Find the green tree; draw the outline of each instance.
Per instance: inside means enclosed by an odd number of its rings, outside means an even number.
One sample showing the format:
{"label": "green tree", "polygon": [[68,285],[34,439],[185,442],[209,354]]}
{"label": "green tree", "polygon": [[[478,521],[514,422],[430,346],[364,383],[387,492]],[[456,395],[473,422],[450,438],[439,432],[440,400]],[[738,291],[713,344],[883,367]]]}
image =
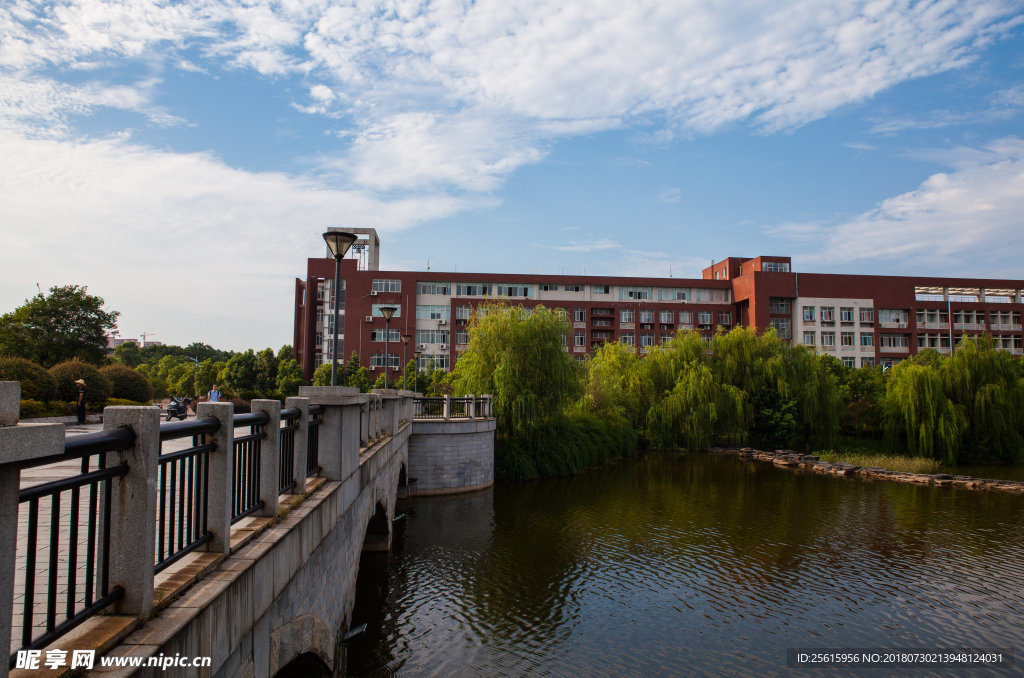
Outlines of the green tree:
{"label": "green tree", "polygon": [[278,369],[278,360],[271,348],[267,348],[256,353],[256,385],[255,389],[262,394],[268,394],[275,390],[276,386]]}
{"label": "green tree", "polygon": [[[378,376],[374,383],[372,388],[377,389],[385,389],[385,372],[381,372]],[[390,385],[393,386],[393,384]]]}
{"label": "green tree", "polygon": [[49,371],[56,384],[56,399],[66,402],[77,401],[79,386],[73,382],[79,379],[84,380],[88,391],[88,401],[91,407],[95,408],[102,405],[105,401],[111,397],[112,386],[109,380],[93,365],[76,359],[72,359],[51,367]]}
{"label": "green tree", "polygon": [[201,396],[208,393],[216,382],[219,370],[218,364],[214,362],[212,358],[205,359],[196,369],[194,378],[196,394]]}
{"label": "green tree", "polygon": [[[371,383],[369,371],[367,367],[359,367],[354,374],[349,375],[346,384],[347,386],[359,388],[360,392],[367,393],[371,390]],[[328,374],[328,381],[329,379],[329,372]]]}
{"label": "green tree", "polygon": [[0,357],[0,381],[18,381],[21,385],[21,398],[45,402],[49,401],[55,396],[55,379],[46,369],[24,358],[8,357]]}
{"label": "green tree", "polygon": [[75,358],[98,365],[106,355],[107,335],[117,330],[118,311],[103,311],[104,299],[88,294],[85,286],[69,285],[50,288],[48,295],[40,293],[12,312],[0,316],[0,354],[25,358],[46,367]]}
{"label": "green tree", "polygon": [[300,364],[295,359],[282,359],[279,365],[276,387],[280,394],[287,397],[297,395],[300,386],[306,385]]}
{"label": "green tree", "polygon": [[219,377],[224,384],[237,393],[258,390],[258,362],[254,350],[250,349],[245,352],[235,354],[227,362]]}
{"label": "green tree", "polygon": [[347,381],[349,377],[357,374],[361,366],[361,363],[357,352],[353,350],[347,362],[338,365],[338,383],[349,385]]}
{"label": "green tree", "polygon": [[293,359],[295,357],[293,353],[293,347],[288,344],[284,344],[280,349],[278,353],[278,357],[279,361],[285,361]]}
{"label": "green tree", "polygon": [[313,376],[313,386],[331,386],[331,366],[329,363],[325,363],[316,369]]}
{"label": "green tree", "polygon": [[112,384],[111,397],[118,398],[144,403],[149,403],[154,397],[153,388],[146,376],[136,370],[120,363],[103,367],[98,371]]}
{"label": "green tree", "polygon": [[121,364],[131,368],[136,368],[141,364],[143,359],[142,354],[136,342],[126,341],[115,348],[113,352],[113,357]]}

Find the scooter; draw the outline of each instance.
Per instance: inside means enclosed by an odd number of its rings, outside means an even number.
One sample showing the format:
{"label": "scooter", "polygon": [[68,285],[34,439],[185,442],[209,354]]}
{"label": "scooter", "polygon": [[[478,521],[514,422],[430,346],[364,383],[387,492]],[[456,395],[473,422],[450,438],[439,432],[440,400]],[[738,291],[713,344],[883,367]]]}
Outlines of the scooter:
{"label": "scooter", "polygon": [[170,422],[175,416],[180,420],[185,420],[187,416],[189,404],[192,402],[192,398],[188,397],[184,398],[172,397],[172,401],[168,406],[167,410],[166,421]]}

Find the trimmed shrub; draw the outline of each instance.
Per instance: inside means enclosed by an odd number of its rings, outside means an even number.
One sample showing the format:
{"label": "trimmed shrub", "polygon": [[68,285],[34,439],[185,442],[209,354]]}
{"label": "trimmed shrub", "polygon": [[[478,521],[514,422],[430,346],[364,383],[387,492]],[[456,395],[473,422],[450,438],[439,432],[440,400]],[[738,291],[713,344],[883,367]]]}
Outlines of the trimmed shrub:
{"label": "trimmed shrub", "polygon": [[121,398],[113,397],[106,402],[106,406],[148,406],[149,402],[140,402]]}
{"label": "trimmed shrub", "polygon": [[78,387],[74,382],[77,378],[85,381],[88,392],[88,401],[93,407],[101,404],[111,397],[112,387],[110,381],[94,366],[77,359],[73,359],[53,366],[49,371],[56,383],[56,396],[59,401],[77,401],[78,393]]}
{"label": "trimmed shrub", "polygon": [[234,413],[237,414],[251,413],[251,403],[248,401],[235,397],[237,398],[232,398],[230,402],[234,405]]}
{"label": "trimmed shrub", "polygon": [[153,388],[146,376],[131,367],[117,364],[105,366],[98,371],[109,380],[112,386],[112,397],[138,403],[149,403],[153,398]]}
{"label": "trimmed shrub", "polygon": [[46,407],[44,403],[31,399],[22,399],[20,402],[20,412],[19,417],[22,419],[29,419],[44,416],[46,412]]}
{"label": "trimmed shrub", "polygon": [[14,357],[1,357],[0,362],[0,381],[20,381],[22,399],[44,402],[51,400],[54,396],[55,390],[55,380],[46,369],[26,359]]}

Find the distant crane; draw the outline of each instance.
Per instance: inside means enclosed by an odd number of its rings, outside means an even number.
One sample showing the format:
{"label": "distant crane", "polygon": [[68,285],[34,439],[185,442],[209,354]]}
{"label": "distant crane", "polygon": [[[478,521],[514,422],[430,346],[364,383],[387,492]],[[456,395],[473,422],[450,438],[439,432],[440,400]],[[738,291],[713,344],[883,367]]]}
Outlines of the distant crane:
{"label": "distant crane", "polygon": [[146,344],[146,338],[149,336],[155,336],[155,333],[150,333],[144,332],[141,334],[142,342],[142,346],[139,348],[144,348]]}

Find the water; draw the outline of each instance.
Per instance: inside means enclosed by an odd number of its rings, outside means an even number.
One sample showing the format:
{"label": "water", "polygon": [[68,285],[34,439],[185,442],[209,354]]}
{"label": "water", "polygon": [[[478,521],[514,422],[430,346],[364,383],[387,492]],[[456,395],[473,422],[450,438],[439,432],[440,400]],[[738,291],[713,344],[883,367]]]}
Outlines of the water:
{"label": "water", "polygon": [[[879,647],[904,648],[995,647],[1024,649],[1024,501],[1018,496],[829,477],[778,469],[769,464],[705,455],[647,455],[574,478],[501,485],[474,495],[408,501],[408,521],[396,528],[394,552],[363,556],[352,623],[369,622],[368,638],[348,652],[349,676],[697,676],[850,675],[850,669],[788,669],[786,647]],[[858,670],[859,675],[1021,675],[1017,666],[1010,671],[976,669]]]}

